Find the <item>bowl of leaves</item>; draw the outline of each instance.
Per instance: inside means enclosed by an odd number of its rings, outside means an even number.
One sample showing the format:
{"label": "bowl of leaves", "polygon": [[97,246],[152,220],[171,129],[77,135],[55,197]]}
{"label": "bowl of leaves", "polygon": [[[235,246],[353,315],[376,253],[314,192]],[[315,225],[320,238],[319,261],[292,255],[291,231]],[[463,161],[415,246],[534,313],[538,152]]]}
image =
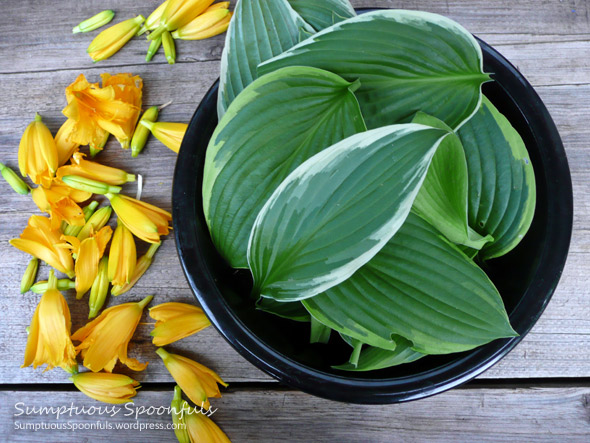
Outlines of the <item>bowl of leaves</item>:
{"label": "bowl of leaves", "polygon": [[476,377],[508,353],[536,323],[555,289],[566,260],[572,226],[572,188],[566,156],[557,130],[543,103],[525,78],[500,54],[452,20],[436,14],[399,10],[354,11],[346,1],[240,0],[226,36],[219,81],[208,92],[195,113],[180,150],[174,178],[173,215],[178,252],[190,286],[211,321],[241,355],[285,384],[328,399],[360,403],[391,403],[421,398],[446,390]]}

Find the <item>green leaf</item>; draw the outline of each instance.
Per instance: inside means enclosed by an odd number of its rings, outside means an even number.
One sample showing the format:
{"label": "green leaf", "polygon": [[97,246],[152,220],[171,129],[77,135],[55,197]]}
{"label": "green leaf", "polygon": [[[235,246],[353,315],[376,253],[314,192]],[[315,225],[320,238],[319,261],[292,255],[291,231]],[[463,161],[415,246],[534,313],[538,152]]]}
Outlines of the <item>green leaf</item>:
{"label": "green leaf", "polygon": [[458,132],[464,148],[467,160],[469,181],[469,222],[472,228],[482,235],[490,234],[495,241],[483,247],[478,256],[485,260],[504,255],[517,246],[528,230],[534,216],[536,200],[536,188],[533,168],[523,140],[507,119],[500,113],[488,99],[484,98],[478,112]]}
{"label": "green leaf", "polygon": [[257,309],[283,318],[301,322],[311,322],[311,317],[301,302],[278,302],[272,299],[264,298],[260,298],[255,305]]}
{"label": "green leaf", "polygon": [[[469,227],[468,220],[468,173],[464,150],[460,140],[455,133],[443,139],[433,158],[423,185],[414,203],[414,210],[447,237],[451,242],[479,250],[488,242],[494,239],[490,236],[483,237]],[[418,111],[412,122],[431,126],[451,131],[445,123],[438,119]]]}
{"label": "green leaf", "polygon": [[218,101],[218,115],[220,120],[229,105],[245,87],[257,78],[256,67],[262,62],[282,53],[296,44],[300,41],[300,28],[311,34],[315,32],[311,26],[307,24],[291,6],[287,0],[238,0],[226,36],[225,44],[221,59],[221,68]]}
{"label": "green leaf", "polygon": [[383,349],[377,347],[367,346],[363,348],[358,356],[355,364],[348,362],[344,364],[332,367],[335,369],[360,372],[382,369],[415,361],[424,356],[424,354],[414,351],[411,342],[401,337],[396,337],[396,347],[394,351]]}
{"label": "green leaf", "polygon": [[385,127],[352,136],[322,151],[309,159],[292,172],[274,192],[259,213],[253,226],[248,249],[248,262],[254,278],[254,294],[280,301],[294,301],[312,297],[345,280],[375,255],[389,240],[403,223],[419,190],[432,157],[440,141],[450,133],[415,123]]}
{"label": "green leaf", "polygon": [[366,130],[358,104],[353,91],[359,84],[351,84],[335,74],[309,67],[295,67],[280,70],[256,80],[237,97],[219,123],[209,143],[205,161],[203,191],[204,212],[214,244],[219,252],[235,268],[246,268],[248,240],[255,219],[261,208],[281,182],[299,165],[323,149],[349,136]]}
{"label": "green leaf", "polygon": [[354,9],[348,0],[324,0],[320,1],[314,0],[288,0],[293,9],[309,24],[317,31],[322,30],[336,23],[352,17],[356,16]]}
{"label": "green leaf", "polygon": [[415,11],[385,10],[364,14],[336,24],[323,30],[278,56],[261,64],[258,69],[260,75],[288,66],[312,66],[328,70],[338,74],[350,81],[360,79],[362,85],[357,94],[367,125],[370,129],[403,121],[409,121],[417,111],[422,111],[443,120],[455,130],[475,113],[481,100],[481,84],[489,80],[489,76],[483,73],[481,49],[472,35],[455,22],[439,15]]}
{"label": "green leaf", "polygon": [[303,301],[304,305],[311,315],[330,328],[373,346],[395,349],[395,336],[399,335],[411,341],[413,350],[425,354],[442,354],[469,350],[498,338],[516,336],[511,327],[501,298],[493,284],[482,270],[427,222],[412,212],[397,233],[375,257],[346,281],[320,295]]}

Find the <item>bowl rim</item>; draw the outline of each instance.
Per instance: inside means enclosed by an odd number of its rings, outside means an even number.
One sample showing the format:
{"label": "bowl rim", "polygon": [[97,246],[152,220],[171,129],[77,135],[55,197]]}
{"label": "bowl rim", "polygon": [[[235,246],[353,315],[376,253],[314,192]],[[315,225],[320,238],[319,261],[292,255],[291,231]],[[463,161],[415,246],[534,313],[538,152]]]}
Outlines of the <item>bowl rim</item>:
{"label": "bowl rim", "polygon": [[192,118],[178,155],[174,174],[172,196],[173,225],[177,250],[183,271],[195,296],[213,325],[238,353],[259,368],[285,384],[311,394],[328,399],[361,404],[383,404],[403,402],[428,397],[445,391],[471,380],[491,367],[512,350],[532,328],[545,309],[555,290],[567,258],[573,225],[573,197],[571,177],[564,147],[556,127],[541,99],[530,84],[518,70],[496,50],[481,40],[477,39],[486,57],[503,68],[495,74],[499,84],[512,99],[511,91],[516,89],[525,98],[517,102],[534,137],[542,140],[547,152],[543,152],[542,162],[552,164],[550,169],[544,168],[552,191],[547,193],[547,212],[552,215],[547,219],[547,236],[539,263],[529,286],[523,296],[530,291],[534,282],[536,296],[525,312],[521,312],[521,300],[511,315],[511,322],[521,320],[518,337],[497,340],[470,351],[464,357],[426,372],[397,378],[364,379],[349,375],[330,374],[304,365],[275,350],[258,337],[237,317],[219,291],[201,255],[193,253],[199,248],[192,220],[197,217],[196,193],[201,191],[194,168],[194,153],[190,146],[198,134],[199,122],[216,109],[218,79],[203,98]]}

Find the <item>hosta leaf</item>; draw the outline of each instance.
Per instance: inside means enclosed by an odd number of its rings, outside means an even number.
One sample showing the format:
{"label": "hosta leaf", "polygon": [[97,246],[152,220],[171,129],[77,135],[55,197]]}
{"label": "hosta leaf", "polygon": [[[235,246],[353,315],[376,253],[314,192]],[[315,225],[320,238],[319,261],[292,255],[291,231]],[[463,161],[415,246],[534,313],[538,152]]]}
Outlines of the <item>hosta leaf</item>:
{"label": "hosta leaf", "polygon": [[260,65],[257,72],[261,75],[286,66],[302,65],[322,68],[338,74],[350,81],[361,79],[361,87],[357,94],[367,125],[370,129],[402,121],[407,121],[419,110],[439,118],[455,129],[463,123],[477,110],[481,98],[480,85],[490,79],[482,70],[482,50],[472,35],[455,22],[439,15],[416,11],[388,10],[367,13],[336,24],[316,34],[282,54]]}
{"label": "hosta leaf", "polygon": [[480,109],[458,132],[464,148],[467,160],[469,180],[469,222],[472,228],[483,235],[489,234],[494,238],[494,242],[486,245],[479,254],[483,260],[501,256],[513,249],[523,238],[531,224],[535,209],[536,199],[536,188],[533,168],[523,140],[507,119],[500,113],[488,99],[484,98]]}
{"label": "hosta leaf", "polygon": [[359,372],[382,369],[416,361],[425,355],[413,350],[411,342],[401,337],[396,337],[396,348],[392,351],[371,346],[364,346],[359,355],[356,364],[348,362],[344,364],[332,367],[336,369]]}
{"label": "hosta leaf", "polygon": [[[447,237],[451,242],[479,250],[485,244],[494,239],[490,236],[483,237],[469,227],[468,220],[468,175],[465,154],[461,142],[456,134],[452,134],[444,139],[434,155],[427,175],[414,203],[414,210]],[[412,121],[418,123],[449,130],[451,129],[442,121],[419,111]]]}
{"label": "hosta leaf", "polygon": [[295,11],[309,24],[317,31],[324,29],[336,23],[352,17],[356,16],[354,9],[348,0],[288,0]]}
{"label": "hosta leaf", "polygon": [[353,85],[334,74],[314,68],[304,67],[294,67],[278,71],[257,80],[245,89],[231,105],[217,127],[209,143],[205,162],[203,192],[204,211],[213,241],[219,252],[234,268],[247,268],[247,251],[249,236],[257,214],[273,192],[289,173],[306,160],[320,151],[345,138],[366,129],[357,101],[352,91],[358,84]]}
{"label": "hosta leaf", "polygon": [[308,312],[304,307],[301,302],[278,302],[272,299],[264,298],[260,298],[256,304],[257,309],[284,318],[300,322],[310,322],[311,318]]}
{"label": "hosta leaf", "polygon": [[367,264],[356,272],[351,278],[320,295],[303,301],[304,305],[311,315],[332,329],[374,346],[386,348],[383,344],[396,342],[393,336],[401,336],[411,341],[413,350],[427,354],[442,354],[468,350],[498,338],[514,336],[501,297],[485,273],[427,222],[417,215],[411,213],[404,224],[386,246]]}
{"label": "hosta leaf", "polygon": [[415,124],[405,124],[385,127],[352,136],[320,152],[302,164],[289,175],[274,192],[259,213],[253,226],[248,249],[248,262],[254,278],[254,294],[280,301],[295,301],[311,297],[345,280],[374,256],[395,233],[405,219],[422,182],[431,159],[440,141],[449,133],[443,130]]}
{"label": "hosta leaf", "polygon": [[287,0],[238,0],[226,36],[225,44],[221,59],[221,68],[218,101],[218,115],[220,119],[236,96],[249,84],[257,78],[256,69],[258,64],[275,56],[295,45],[300,41],[300,28],[310,33],[316,32],[293,9]]}

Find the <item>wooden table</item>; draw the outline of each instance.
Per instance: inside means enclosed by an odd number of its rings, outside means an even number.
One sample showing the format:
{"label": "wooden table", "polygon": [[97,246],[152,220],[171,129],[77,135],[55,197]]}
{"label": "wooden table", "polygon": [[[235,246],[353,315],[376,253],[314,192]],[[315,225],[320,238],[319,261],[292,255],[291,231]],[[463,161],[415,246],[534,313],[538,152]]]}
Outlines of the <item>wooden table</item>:
{"label": "wooden table", "polygon": [[[522,71],[542,97],[557,124],[566,147],[572,173],[575,204],[574,232],[568,262],[554,297],[533,331],[507,357],[472,383],[432,398],[407,404],[384,406],[357,406],[326,401],[283,387],[238,355],[212,327],[169,347],[214,368],[231,386],[213,406],[219,409],[213,417],[233,441],[343,441],[508,440],[589,441],[590,429],[590,230],[588,223],[590,186],[590,2],[579,0],[428,0],[400,1],[355,0],[355,7],[373,6],[427,10],[449,16],[498,49]],[[223,36],[200,42],[179,42],[177,64],[169,66],[160,52],[150,64],[143,63],[147,43],[139,37],[109,60],[93,65],[85,52],[92,35],[71,35],[71,27],[94,13],[109,8],[117,11],[116,21],[140,13],[147,16],[159,2],[155,0],[136,2],[126,0],[44,1],[4,1],[0,21],[0,160],[16,169],[18,143],[25,127],[38,111],[54,133],[64,120],[60,110],[65,106],[64,88],[82,72],[92,81],[97,81],[101,72],[131,72],[144,78],[144,106],[174,102],[161,113],[161,120],[188,122],[201,98],[218,75]],[[111,430],[25,430],[24,426],[42,422],[88,425],[97,421],[97,415],[83,414],[57,418],[53,415],[19,415],[15,403],[27,406],[99,405],[76,390],[62,370],[44,372],[21,368],[27,335],[25,331],[40,296],[19,293],[19,281],[30,257],[9,246],[7,240],[17,237],[36,208],[30,197],[20,197],[2,185],[0,195],[0,311],[3,317],[0,326],[0,384],[0,439],[14,441],[120,441],[175,440],[172,431],[164,429],[136,430],[136,422],[159,428],[170,422],[169,415],[140,415],[138,420],[122,412],[108,420]],[[175,154],[152,138],[141,157],[133,159],[112,140],[97,160],[144,175],[144,200],[170,209]],[[156,301],[194,301],[179,265],[172,237],[166,238],[149,271],[131,291],[112,303],[134,300],[153,293]],[[132,354],[150,362],[147,371],[131,374],[144,384],[135,402],[137,408],[170,404],[173,382],[151,345],[149,324],[141,324],[133,340]],[[88,310],[86,301],[78,302],[68,293],[75,329],[83,324]],[[38,277],[46,278],[48,266],[42,266]],[[127,189],[134,195],[134,184]]]}

